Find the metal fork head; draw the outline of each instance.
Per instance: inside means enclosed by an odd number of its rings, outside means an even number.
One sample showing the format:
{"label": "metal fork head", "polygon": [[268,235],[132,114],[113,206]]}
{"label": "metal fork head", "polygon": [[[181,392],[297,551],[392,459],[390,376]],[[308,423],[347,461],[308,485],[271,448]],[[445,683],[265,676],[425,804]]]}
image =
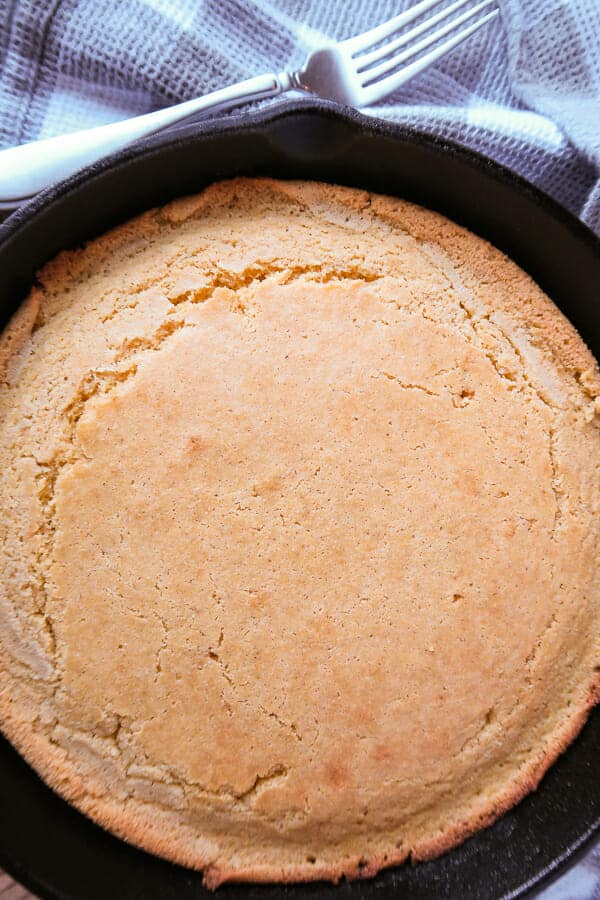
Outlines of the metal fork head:
{"label": "metal fork head", "polygon": [[[444,0],[422,0],[414,6],[386,22],[364,33],[316,51],[309,56],[303,70],[295,76],[296,86],[325,98],[358,107],[368,106],[390,94],[413,77],[423,71],[498,15],[496,0],[458,0],[442,8]],[[420,19],[409,31],[404,27]]]}

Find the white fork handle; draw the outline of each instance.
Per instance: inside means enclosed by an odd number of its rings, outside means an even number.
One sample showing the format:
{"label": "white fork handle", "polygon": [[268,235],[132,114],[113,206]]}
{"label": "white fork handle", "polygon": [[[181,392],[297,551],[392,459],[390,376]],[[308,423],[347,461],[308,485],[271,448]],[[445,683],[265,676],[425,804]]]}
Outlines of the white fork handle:
{"label": "white fork handle", "polygon": [[291,79],[286,73],[261,75],[183,103],[125,120],[30,143],[0,151],[0,206],[13,207],[55,182],[67,177],[77,170],[129,144],[137,139],[158,131],[196,113],[231,107],[252,100],[274,97],[291,87]]}

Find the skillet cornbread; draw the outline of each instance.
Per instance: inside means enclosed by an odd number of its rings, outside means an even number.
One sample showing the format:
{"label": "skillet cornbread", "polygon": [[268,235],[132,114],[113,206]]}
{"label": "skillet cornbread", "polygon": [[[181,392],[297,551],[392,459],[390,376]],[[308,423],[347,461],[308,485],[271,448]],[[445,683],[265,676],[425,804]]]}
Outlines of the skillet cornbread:
{"label": "skillet cornbread", "polygon": [[157,209],[50,263],[2,338],[0,403],[1,521],[0,610],[0,725],[7,736],[53,789],[106,828],[145,849],[200,870],[212,888],[226,880],[298,880],[367,876],[390,864],[434,857],[493,820],[533,788],[582,725],[598,694],[600,655],[599,525],[600,381],[597,364],[571,325],[526,274],[493,247],[439,215],[395,199],[319,184],[239,179]]}

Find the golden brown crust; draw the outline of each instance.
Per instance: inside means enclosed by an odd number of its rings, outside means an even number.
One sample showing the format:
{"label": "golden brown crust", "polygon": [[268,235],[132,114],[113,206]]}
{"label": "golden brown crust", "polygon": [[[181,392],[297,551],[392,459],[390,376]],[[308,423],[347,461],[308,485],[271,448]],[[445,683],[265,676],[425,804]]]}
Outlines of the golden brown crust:
{"label": "golden brown crust", "polygon": [[[229,880],[276,881],[369,877],[385,866],[436,857],[495,819],[533,789],[579,730],[598,697],[598,368],[574,329],[532,281],[493,247],[441,217],[398,200],[327,185],[238,179],[146,214],[76,252],[62,254],[39,274],[40,283],[3,337],[6,385],[0,400],[0,456],[7,472],[0,490],[11,506],[4,528],[0,717],[4,733],[53,788],[100,824],[147,850],[203,871],[210,888]],[[212,562],[207,574],[177,554],[169,509],[184,510],[195,554]],[[193,470],[231,487],[218,501],[194,500]],[[294,666],[336,651],[340,662],[317,679]],[[326,428],[322,439],[303,394],[316,398]],[[459,554],[433,534],[433,522],[461,542]],[[218,736],[188,725],[200,707]],[[282,661],[269,650],[272,630],[288,656]],[[228,633],[232,625],[252,636],[237,646]],[[461,568],[466,549],[480,555],[475,568]],[[219,537],[216,548],[204,539],[203,522]],[[341,557],[345,594],[332,576]],[[289,416],[282,426],[267,417],[273,408]],[[116,496],[130,519],[113,519]],[[299,656],[285,639],[293,621]],[[122,578],[133,564],[142,587]],[[309,556],[294,575],[297,547]],[[318,551],[325,553],[317,571],[307,562]],[[346,672],[352,645],[357,649],[350,681]],[[258,565],[266,546],[278,561]],[[332,505],[326,515],[317,509],[323,493]],[[424,471],[432,481],[425,494],[418,487]],[[372,572],[360,586],[349,572]],[[301,487],[322,471],[323,485]],[[479,533],[462,513],[472,508]],[[504,565],[517,589],[510,598]],[[161,728],[152,725],[152,709],[163,717]],[[421,629],[401,643],[415,620]],[[420,690],[410,701],[398,689]],[[154,494],[137,490],[149,479]],[[444,489],[431,508],[429,494]],[[285,369],[291,354],[298,373]]]}
{"label": "golden brown crust", "polygon": [[30,337],[39,309],[41,295],[38,290],[33,289],[26,299],[21,305],[11,320],[10,324],[0,335],[0,383],[5,381],[11,361],[17,357]]}

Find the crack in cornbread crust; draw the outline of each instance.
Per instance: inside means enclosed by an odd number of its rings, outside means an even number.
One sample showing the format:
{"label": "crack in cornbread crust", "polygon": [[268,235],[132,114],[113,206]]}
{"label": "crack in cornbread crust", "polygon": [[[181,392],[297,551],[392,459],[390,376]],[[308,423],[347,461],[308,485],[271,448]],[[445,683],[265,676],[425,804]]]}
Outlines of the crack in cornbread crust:
{"label": "crack in cornbread crust", "polygon": [[[127,778],[117,768],[139,736],[140,721],[111,709],[88,730],[54,723],[64,669],[60,640],[55,648],[55,615],[45,607],[53,589],[56,488],[88,461],[80,438],[95,414],[113,401],[124,402],[156,358],[205,325],[204,314],[217,301],[251,328],[257,300],[264,302],[270,291],[311,290],[315,284],[335,293],[343,285],[376,292],[381,328],[392,327],[397,305],[410,316],[453,329],[489,361],[501,383],[530,407],[530,415],[543,421],[553,513],[549,528],[553,541],[574,526],[568,502],[576,487],[565,467],[569,452],[585,456],[582,472],[593,480],[588,517],[597,523],[597,419],[598,373],[593,359],[569,324],[524,274],[488,245],[436,215],[395,200],[327,186],[244,180],[220,185],[123,226],[77,253],[63,255],[40,274],[40,282],[4,339],[7,386],[3,409],[8,421],[0,452],[17,476],[21,494],[11,531],[31,543],[33,574],[4,568],[7,586],[37,585],[37,597],[30,602],[21,588],[15,592],[45,644],[38,652],[3,633],[0,714],[4,731],[44,778],[71,802],[122,837],[169,858],[205,870],[205,879],[212,887],[228,879],[271,880],[362,877],[407,858],[424,859],[442,852],[502,813],[537,784],[547,768],[578,731],[598,693],[597,579],[589,603],[589,644],[556,676],[557,708],[537,708],[531,737],[536,747],[518,746],[506,753],[513,772],[507,778],[493,769],[492,788],[479,794],[466,776],[464,800],[454,800],[442,789],[436,796],[437,808],[416,831],[402,825],[392,836],[365,815],[365,830],[326,845],[307,841],[296,846],[257,840],[255,851],[190,826],[184,815],[194,793],[207,804],[221,801],[260,824],[266,813],[255,805],[273,787],[282,788],[293,767],[278,759],[248,774],[243,785],[219,784],[217,791],[168,767],[129,761]],[[83,312],[109,329],[99,335],[88,330],[69,350],[76,357],[65,388],[53,384],[46,404],[50,424],[35,441],[20,426],[19,414],[43,416],[43,409],[18,409],[12,418],[8,407],[46,335],[68,318],[77,289],[87,294],[75,298]],[[486,753],[493,737],[510,732],[532,690],[545,676],[544,663],[565,621],[566,612],[560,603],[547,611],[523,662],[524,687],[500,716],[493,705],[483,710],[459,742],[457,759]],[[298,238],[304,228],[317,243],[314,252],[299,244],[304,260],[285,258],[280,242],[248,242],[229,266],[203,239],[203,224],[253,206],[266,211],[275,209]],[[459,382],[460,369],[450,365],[437,373],[435,384],[387,370],[370,374],[403,392],[445,397],[456,414],[468,408],[479,385]],[[218,627],[207,641],[206,654],[224,693],[236,685],[226,660],[231,636]],[[260,703],[261,714],[292,747],[318,743],[318,727],[308,733],[276,709]],[[161,678],[170,627],[154,613],[157,652],[152,657],[153,677]],[[279,823],[300,827],[312,812],[302,803]],[[402,252],[415,255],[412,282],[393,264]],[[366,259],[360,248],[380,247],[388,239],[394,250]],[[113,264],[124,282],[113,286],[99,273]],[[564,446],[566,424],[584,436]],[[178,245],[176,237],[187,225],[198,230]],[[428,263],[436,274],[430,287],[420,268]],[[344,776],[334,767],[329,776],[343,788]],[[236,231],[230,231],[231,256],[236,256]],[[223,602],[213,584],[212,603]],[[487,438],[493,448],[496,434],[488,429]]]}

